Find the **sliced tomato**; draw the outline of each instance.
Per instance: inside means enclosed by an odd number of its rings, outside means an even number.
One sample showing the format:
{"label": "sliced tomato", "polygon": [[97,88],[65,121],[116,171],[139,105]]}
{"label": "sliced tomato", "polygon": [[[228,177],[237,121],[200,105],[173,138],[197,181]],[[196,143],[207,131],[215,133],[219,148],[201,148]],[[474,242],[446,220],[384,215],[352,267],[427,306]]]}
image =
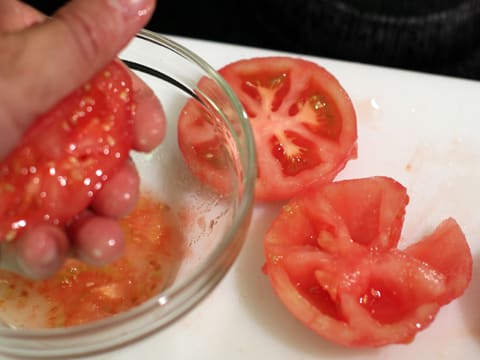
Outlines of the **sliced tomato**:
{"label": "sliced tomato", "polygon": [[109,66],[98,73],[88,82],[64,99],[46,114],[39,117],[23,137],[19,145],[0,165],[0,240],[13,240],[27,227],[43,222],[60,225],[64,224],[80,211],[88,206],[93,196],[128,157],[132,142],[131,89],[131,80],[127,71],[120,63],[112,62]]}
{"label": "sliced tomato", "polygon": [[[317,182],[325,183],[332,180],[351,158],[356,157],[357,151],[356,142],[357,138],[356,117],[352,102],[344,89],[333,75],[315,63],[298,58],[286,57],[267,57],[242,60],[226,66],[218,71],[230,85],[244,107],[251,121],[256,145],[258,162],[258,175],[255,192],[257,200],[265,201],[287,199],[311,184]],[[221,158],[215,160],[216,152],[209,151],[215,148],[202,134],[198,129],[208,123],[208,119],[197,116],[198,112],[183,112],[180,118],[179,137],[181,148],[193,150],[184,152],[188,164],[196,164],[196,174],[203,174],[200,178],[207,179],[207,173],[217,172],[214,168],[222,163]],[[205,165],[205,153],[210,166]]]}
{"label": "sliced tomato", "polygon": [[[467,242],[460,228],[453,220],[448,220],[440,225],[432,234],[403,251],[397,248],[408,198],[404,187],[390,178],[376,177],[360,179],[340,181],[321,186],[317,186],[298,196],[285,205],[267,233],[264,242],[266,258],[265,269],[276,293],[293,315],[321,336],[342,345],[352,347],[373,347],[396,343],[407,343],[413,340],[416,334],[432,322],[440,307],[464,292],[471,278],[472,258]],[[445,244],[445,249],[456,249],[452,252],[443,251],[438,255],[438,244]]]}

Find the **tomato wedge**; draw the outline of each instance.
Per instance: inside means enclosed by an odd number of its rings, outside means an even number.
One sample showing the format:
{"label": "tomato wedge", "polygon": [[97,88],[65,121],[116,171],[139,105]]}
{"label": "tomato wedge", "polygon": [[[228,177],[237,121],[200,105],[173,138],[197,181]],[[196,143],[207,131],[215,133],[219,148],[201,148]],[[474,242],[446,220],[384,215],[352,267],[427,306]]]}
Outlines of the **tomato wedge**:
{"label": "tomato wedge", "polygon": [[[446,276],[448,291],[442,299],[442,303],[448,303],[462,294],[470,282],[472,273],[472,257],[467,255],[471,252],[464,235],[456,221],[452,218],[449,218],[444,221],[429,235],[425,237],[421,241],[411,245],[405,249],[405,253],[418,259],[428,264],[433,268]],[[440,252],[433,249],[442,249]]]}
{"label": "tomato wedge", "polygon": [[[384,176],[334,182],[323,186],[317,186],[294,198],[285,205],[267,233],[264,242],[266,258],[265,270],[276,293],[293,315],[320,335],[333,342],[350,347],[373,347],[396,343],[407,343],[413,340],[416,334],[430,324],[441,307],[461,295],[469,284],[472,274],[472,256],[465,237],[457,223],[452,219],[445,220],[434,232],[403,251],[397,248],[408,198],[405,188],[392,179]],[[437,251],[439,245],[447,251]]]}
{"label": "tomato wedge", "polygon": [[12,241],[28,227],[43,222],[59,225],[65,224],[74,216],[89,205],[93,196],[128,157],[132,142],[131,78],[126,69],[119,62],[113,62],[89,81],[64,99],[46,114],[39,117],[25,134],[17,148],[12,151],[0,165],[0,240]]}
{"label": "tomato wedge", "polygon": [[[355,158],[357,154],[357,139],[356,116],[353,105],[347,93],[335,77],[324,68],[312,62],[298,58],[288,57],[267,57],[241,60],[221,68],[219,72],[231,87],[244,107],[251,121],[256,145],[258,162],[258,174],[255,192],[256,200],[269,201],[288,199],[311,184],[317,182],[325,183],[332,180],[351,158]],[[205,136],[210,120],[200,117],[198,111],[188,110],[179,117],[179,136],[180,146],[189,164],[195,164],[195,173],[208,182],[208,173],[218,173],[218,167],[222,165],[221,153],[211,131],[209,137]],[[212,186],[219,188],[218,180]]]}

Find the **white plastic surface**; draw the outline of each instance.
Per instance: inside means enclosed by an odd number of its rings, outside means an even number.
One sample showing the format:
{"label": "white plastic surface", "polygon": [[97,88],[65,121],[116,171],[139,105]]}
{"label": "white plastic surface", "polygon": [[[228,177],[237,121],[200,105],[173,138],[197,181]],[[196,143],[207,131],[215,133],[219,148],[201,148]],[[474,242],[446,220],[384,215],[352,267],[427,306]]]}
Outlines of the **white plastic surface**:
{"label": "white plastic surface", "polygon": [[[276,205],[256,207],[247,241],[237,262],[220,284],[199,306],[167,329],[114,352],[95,357],[99,359],[131,360],[184,359],[274,360],[369,359],[477,359],[480,355],[480,210],[480,83],[476,82],[362,65],[312,57],[306,57],[324,66],[338,78],[352,98],[358,117],[359,141],[359,158],[351,162],[338,178],[346,178],[379,175],[392,176],[408,188],[410,197],[401,243],[405,245],[418,239],[449,215],[457,219],[467,236],[474,258],[474,275],[469,288],[464,296],[442,309],[431,326],[418,334],[414,342],[408,345],[395,345],[373,350],[344,349],[323,340],[292,317],[274,295],[267,278],[262,272],[263,258],[262,237],[278,209]],[[217,68],[241,58],[280,54],[272,51],[173,37]]]}

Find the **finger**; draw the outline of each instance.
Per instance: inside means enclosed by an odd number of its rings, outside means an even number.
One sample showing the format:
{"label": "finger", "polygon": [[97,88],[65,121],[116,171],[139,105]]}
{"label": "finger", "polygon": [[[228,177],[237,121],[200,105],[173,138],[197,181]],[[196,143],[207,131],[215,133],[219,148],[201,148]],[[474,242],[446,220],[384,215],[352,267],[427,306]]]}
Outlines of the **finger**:
{"label": "finger", "polygon": [[63,7],[50,19],[20,32],[2,34],[0,41],[1,52],[0,63],[0,107],[0,118],[6,119],[0,125],[0,133],[9,133],[8,143],[2,144],[0,158],[10,151],[22,133],[29,125],[31,121],[87,80],[107,64],[149,20],[155,4],[155,0],[73,0]]}
{"label": "finger", "polygon": [[166,117],[161,104],[158,98],[150,87],[147,86],[139,77],[132,73],[132,83],[134,91],[134,101],[136,105],[134,115],[134,141],[133,146],[137,151],[149,152],[159,145],[165,136],[166,126]]}
{"label": "finger", "polygon": [[132,161],[127,161],[109,181],[105,183],[103,188],[96,194],[91,206],[92,208],[97,214],[113,218],[120,218],[131,212],[136,207],[140,192],[140,178]]}
{"label": "finger", "polygon": [[12,31],[21,30],[41,21],[45,18],[44,15],[28,5],[22,2],[15,0],[2,0],[0,3],[0,31]]}
{"label": "finger", "polygon": [[71,226],[69,233],[73,246],[73,251],[78,259],[88,264],[95,266],[103,266],[115,260],[122,255],[125,247],[125,241],[123,232],[119,222],[112,218],[95,215],[90,213],[86,213],[78,219],[76,223]]}
{"label": "finger", "polygon": [[44,224],[31,229],[20,238],[14,242],[6,243],[2,243],[2,267],[15,272],[32,279],[43,279],[52,276],[63,264],[68,252],[68,240],[65,233],[59,228],[52,225]]}

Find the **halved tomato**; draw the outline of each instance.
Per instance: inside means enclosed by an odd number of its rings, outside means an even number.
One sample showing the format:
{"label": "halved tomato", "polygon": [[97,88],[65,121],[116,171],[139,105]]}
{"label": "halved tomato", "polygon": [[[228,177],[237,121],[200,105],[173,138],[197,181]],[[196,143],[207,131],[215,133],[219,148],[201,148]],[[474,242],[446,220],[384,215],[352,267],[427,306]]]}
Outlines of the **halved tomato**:
{"label": "halved tomato", "polygon": [[26,227],[43,222],[62,225],[88,206],[93,196],[128,157],[132,142],[131,79],[126,69],[119,62],[112,62],[89,81],[64,99],[46,114],[39,117],[25,134],[20,143],[0,165],[0,241],[15,239]]}
{"label": "halved tomato", "polygon": [[[317,182],[325,183],[332,180],[351,158],[356,157],[357,149],[356,142],[357,138],[356,117],[353,105],[347,93],[334,76],[325,69],[315,63],[298,58],[286,57],[267,57],[247,59],[232,63],[219,70],[220,75],[227,81],[243,105],[251,121],[256,145],[258,162],[258,175],[255,192],[256,200],[267,201],[287,199],[311,184]],[[183,152],[188,164],[196,164],[195,172],[203,179],[208,179],[207,173],[218,173],[218,166],[222,166],[222,158],[216,159],[218,151],[216,143],[212,143],[213,133],[207,138],[203,137],[209,120],[198,116],[198,111],[181,112],[179,128],[179,140],[182,149],[191,150]]]}
{"label": "halved tomato", "polygon": [[[472,272],[472,257],[466,240],[459,226],[451,219],[445,221],[430,235],[403,251],[397,248],[408,198],[405,188],[392,179],[384,177],[374,177],[361,179],[340,181],[313,188],[291,200],[282,210],[266,235],[264,243],[266,258],[265,270],[269,277],[276,293],[293,315],[320,335],[341,345],[353,347],[372,347],[395,343],[406,343],[412,341],[416,333],[430,324],[441,307],[463,293],[468,285]],[[452,251],[437,251],[439,245]]]}

